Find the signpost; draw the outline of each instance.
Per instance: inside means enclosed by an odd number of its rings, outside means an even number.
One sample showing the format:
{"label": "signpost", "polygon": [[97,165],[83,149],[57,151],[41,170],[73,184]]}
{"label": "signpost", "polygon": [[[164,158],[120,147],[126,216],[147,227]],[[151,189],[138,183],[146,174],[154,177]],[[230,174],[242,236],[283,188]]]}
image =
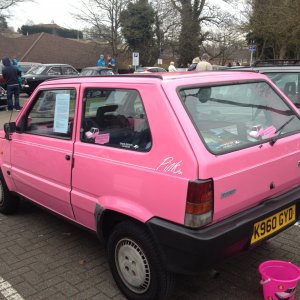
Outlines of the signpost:
{"label": "signpost", "polygon": [[158,65],[162,65],[163,64],[163,60],[159,58],[157,62]]}
{"label": "signpost", "polygon": [[136,67],[137,66],[139,66],[139,52],[133,52],[132,55],[132,65]]}
{"label": "signpost", "polygon": [[251,53],[250,60],[250,66],[252,66],[253,58],[253,53],[256,52],[257,48],[258,47],[254,44],[250,44],[248,47],[248,49]]}

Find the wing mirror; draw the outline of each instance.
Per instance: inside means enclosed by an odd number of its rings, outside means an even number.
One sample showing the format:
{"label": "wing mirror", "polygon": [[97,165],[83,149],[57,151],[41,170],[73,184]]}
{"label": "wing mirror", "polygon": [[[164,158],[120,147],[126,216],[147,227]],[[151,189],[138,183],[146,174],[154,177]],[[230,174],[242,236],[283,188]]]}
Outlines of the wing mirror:
{"label": "wing mirror", "polygon": [[4,126],[5,137],[7,140],[11,140],[11,134],[15,132],[16,132],[16,124],[15,122],[11,122],[9,123],[5,123]]}

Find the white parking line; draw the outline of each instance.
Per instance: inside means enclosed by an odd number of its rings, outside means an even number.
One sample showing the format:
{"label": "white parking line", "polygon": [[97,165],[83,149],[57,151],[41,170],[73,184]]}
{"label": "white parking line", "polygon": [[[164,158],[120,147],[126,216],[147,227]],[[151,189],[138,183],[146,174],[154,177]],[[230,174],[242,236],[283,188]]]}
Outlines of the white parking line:
{"label": "white parking line", "polygon": [[300,227],[300,222],[297,222],[293,225]]}
{"label": "white parking line", "polygon": [[0,293],[6,298],[4,299],[11,300],[24,300],[24,298],[12,287],[10,283],[6,281],[0,276]]}

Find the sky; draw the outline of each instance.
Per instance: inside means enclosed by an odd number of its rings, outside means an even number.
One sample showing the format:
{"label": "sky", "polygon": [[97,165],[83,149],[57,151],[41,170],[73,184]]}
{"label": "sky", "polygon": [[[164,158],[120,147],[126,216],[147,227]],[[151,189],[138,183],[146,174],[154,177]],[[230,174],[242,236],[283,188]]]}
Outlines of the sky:
{"label": "sky", "polygon": [[[80,0],[35,0],[31,2],[25,2],[13,7],[9,10],[10,17],[7,21],[9,26],[14,28],[16,32],[17,29],[23,25],[25,25],[28,20],[32,21],[35,24],[47,24],[52,23],[52,21],[58,25],[70,29],[81,29],[86,26],[86,25],[77,21],[73,18],[71,12],[76,13],[80,7]],[[220,4],[218,5],[226,6],[222,0],[210,0],[211,3]]]}
{"label": "sky", "polygon": [[10,16],[8,20],[8,25],[16,30],[23,25],[29,20],[33,21],[35,25],[40,23],[47,24],[51,23],[53,21],[60,26],[71,29],[81,29],[84,25],[73,19],[71,13],[72,12],[76,12],[76,7],[80,7],[80,1],[76,0],[36,0],[33,2],[28,2],[22,3],[17,6],[12,7],[9,12]]}

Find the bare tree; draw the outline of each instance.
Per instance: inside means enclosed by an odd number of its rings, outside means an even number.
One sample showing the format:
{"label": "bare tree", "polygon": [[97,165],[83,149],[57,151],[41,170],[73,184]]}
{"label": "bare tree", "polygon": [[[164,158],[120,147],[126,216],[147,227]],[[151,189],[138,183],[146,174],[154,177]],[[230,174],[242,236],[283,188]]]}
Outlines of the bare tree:
{"label": "bare tree", "polygon": [[209,54],[216,62],[217,58],[219,60],[219,64],[224,65],[226,61],[233,59],[236,54],[245,47],[246,43],[245,35],[241,27],[241,18],[239,9],[242,8],[237,9],[236,0],[225,0],[230,5],[236,5],[230,8],[232,9],[222,10],[219,8],[215,8],[215,11],[217,11],[217,16],[214,23],[210,23],[207,32],[206,40],[202,44],[200,48],[205,52],[209,53]]}
{"label": "bare tree", "polygon": [[0,13],[5,10],[17,4],[28,1],[29,0],[0,0]]}
{"label": "bare tree", "polygon": [[[170,0],[170,6],[178,12],[180,16],[180,26],[179,45],[178,50],[180,58],[180,63],[185,64],[192,61],[193,58],[200,55],[200,46],[207,40],[211,40],[212,36],[212,26],[219,26],[224,23],[224,15],[228,19],[229,12],[225,13],[218,5],[214,4],[208,0]],[[224,0],[230,3],[235,0]]]}
{"label": "bare tree", "polygon": [[90,34],[91,32],[94,37],[97,37],[101,40],[107,42],[110,46],[113,54],[116,58],[118,55],[118,46],[121,40],[120,25],[120,13],[127,7],[128,0],[89,0],[87,1],[81,0],[81,8],[77,8],[78,13],[72,15],[76,18],[76,19],[84,23],[89,25],[91,28]]}

